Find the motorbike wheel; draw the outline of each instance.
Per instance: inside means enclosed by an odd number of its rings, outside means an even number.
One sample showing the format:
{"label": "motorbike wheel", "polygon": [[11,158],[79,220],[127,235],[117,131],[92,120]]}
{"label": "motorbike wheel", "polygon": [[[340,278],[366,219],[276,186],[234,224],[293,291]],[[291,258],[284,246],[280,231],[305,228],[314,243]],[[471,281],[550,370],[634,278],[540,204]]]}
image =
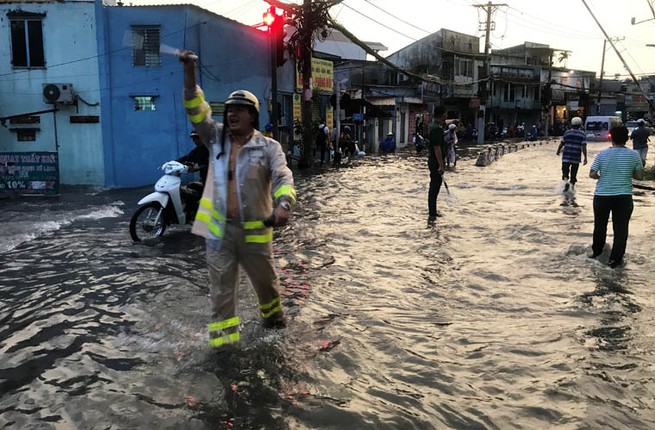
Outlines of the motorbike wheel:
{"label": "motorbike wheel", "polygon": [[138,208],[131,218],[129,227],[132,240],[136,242],[149,239],[157,238],[162,236],[166,229],[166,224],[164,220],[162,208],[160,204],[156,202],[151,202]]}

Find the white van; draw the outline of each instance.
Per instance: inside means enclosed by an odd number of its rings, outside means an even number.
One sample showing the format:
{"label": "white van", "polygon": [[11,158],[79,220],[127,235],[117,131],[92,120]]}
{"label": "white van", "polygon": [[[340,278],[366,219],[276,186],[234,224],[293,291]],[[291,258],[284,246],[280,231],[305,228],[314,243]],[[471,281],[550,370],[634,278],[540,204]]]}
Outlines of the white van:
{"label": "white van", "polygon": [[609,141],[610,139],[609,130],[614,127],[622,125],[621,117],[617,116],[588,116],[585,121],[585,125],[584,125],[588,141]]}

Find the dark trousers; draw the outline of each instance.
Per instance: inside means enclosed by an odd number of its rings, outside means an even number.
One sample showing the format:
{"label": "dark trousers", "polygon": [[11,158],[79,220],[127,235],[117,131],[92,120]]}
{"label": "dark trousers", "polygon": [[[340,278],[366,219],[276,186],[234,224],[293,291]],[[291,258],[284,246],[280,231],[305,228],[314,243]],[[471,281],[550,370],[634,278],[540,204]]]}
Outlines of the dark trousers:
{"label": "dark trousers", "polygon": [[594,254],[599,255],[602,251],[606,241],[608,220],[611,212],[612,217],[613,231],[613,243],[609,261],[621,262],[625,253],[628,238],[629,222],[633,209],[633,204],[632,195],[618,195],[616,196],[594,196],[593,204],[594,214],[594,226],[592,250]]}
{"label": "dark trousers", "polygon": [[443,180],[442,176],[438,172],[438,163],[436,159],[428,159],[428,165],[430,172],[430,182],[428,196],[428,208],[430,217],[437,217],[437,199]]}
{"label": "dark trousers", "polygon": [[[577,181],[577,175],[579,168],[579,163],[574,163],[562,162],[562,179],[565,180],[570,178],[570,183],[574,185]],[[570,170],[570,176],[568,175]]]}
{"label": "dark trousers", "polygon": [[330,161],[330,157],[328,148],[326,143],[317,143],[317,151],[319,152],[320,156],[320,163],[322,166],[324,162],[326,157],[326,152],[327,154],[327,159],[328,163]]}

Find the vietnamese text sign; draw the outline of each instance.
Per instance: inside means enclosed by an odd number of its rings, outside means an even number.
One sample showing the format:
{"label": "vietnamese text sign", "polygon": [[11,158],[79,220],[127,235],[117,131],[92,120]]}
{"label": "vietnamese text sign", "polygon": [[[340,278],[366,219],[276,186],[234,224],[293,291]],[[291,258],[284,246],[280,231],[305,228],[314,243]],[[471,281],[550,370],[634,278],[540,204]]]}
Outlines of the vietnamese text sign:
{"label": "vietnamese text sign", "polygon": [[[312,58],[311,67],[312,67],[311,76],[311,86],[312,90],[317,91],[332,92],[334,91],[333,78],[333,62],[328,60]],[[302,76],[297,70],[297,88],[303,88],[303,81]]]}
{"label": "vietnamese text sign", "polygon": [[51,152],[16,152],[14,153],[0,153],[0,195],[5,194],[24,194],[47,195],[55,195],[59,193],[59,178],[57,153]]}

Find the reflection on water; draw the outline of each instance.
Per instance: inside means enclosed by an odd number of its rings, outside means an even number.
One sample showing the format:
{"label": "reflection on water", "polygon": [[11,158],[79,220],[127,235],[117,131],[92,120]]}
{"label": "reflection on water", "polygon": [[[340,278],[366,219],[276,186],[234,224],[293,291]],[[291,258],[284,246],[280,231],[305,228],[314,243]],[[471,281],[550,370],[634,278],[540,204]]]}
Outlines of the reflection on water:
{"label": "reflection on water", "polygon": [[[88,428],[283,429],[346,428],[368,429],[487,428],[652,428],[655,423],[653,407],[653,301],[650,293],[655,207],[653,193],[645,190],[636,197],[625,267],[613,271],[604,265],[608,249],[597,261],[586,257],[591,242],[593,181],[580,179],[574,196],[564,196],[559,189],[559,160],[552,142],[511,153],[485,168],[475,166],[475,157],[461,159],[456,170],[445,173],[451,195],[443,190],[438,202],[443,216],[433,225],[427,224],[427,168],[424,158],[409,154],[361,159],[352,167],[296,174],[300,201],[291,225],[276,231],[275,249],[289,326],[281,332],[261,329],[252,290],[244,280],[239,299],[244,341],[238,348],[218,353],[207,350],[208,291],[202,241],[180,228],[169,231],[161,241],[132,244],[126,227],[140,190],[119,193],[98,208],[67,214],[58,227],[22,239],[0,253],[0,353],[0,428]],[[590,145],[590,159],[602,147]]]}

